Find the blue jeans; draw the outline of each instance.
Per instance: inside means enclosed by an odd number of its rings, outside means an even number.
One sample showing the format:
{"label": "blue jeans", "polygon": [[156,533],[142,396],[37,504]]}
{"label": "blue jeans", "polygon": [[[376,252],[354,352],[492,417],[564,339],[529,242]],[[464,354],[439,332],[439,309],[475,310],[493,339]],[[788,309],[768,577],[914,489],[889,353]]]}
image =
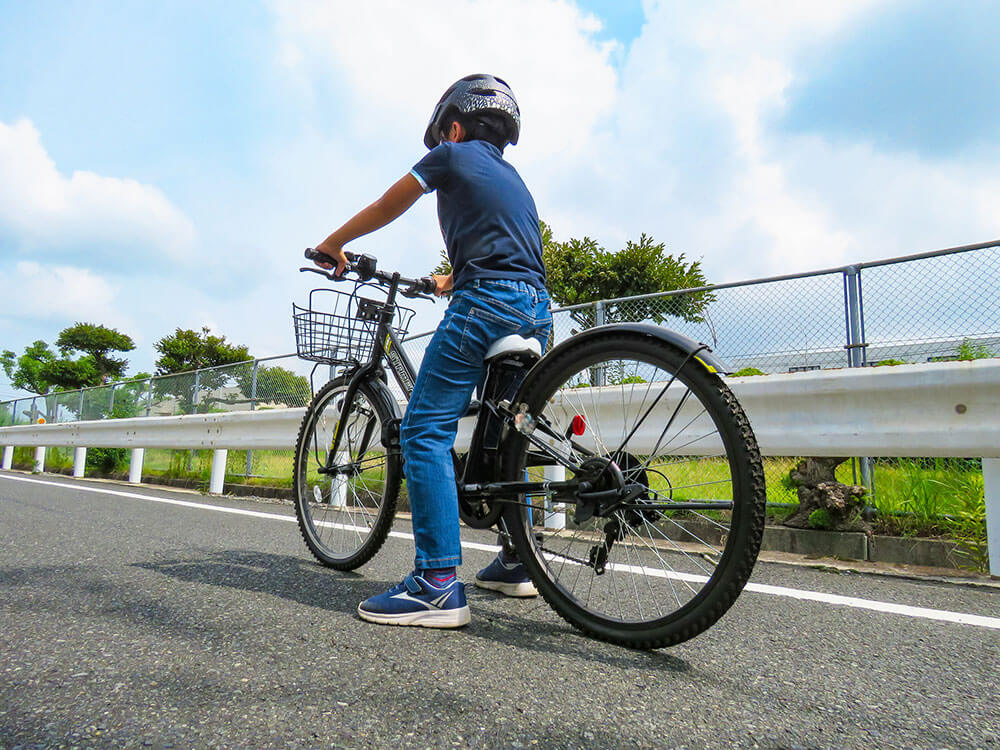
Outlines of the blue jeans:
{"label": "blue jeans", "polygon": [[456,566],[461,563],[461,552],[457,489],[451,452],[457,432],[458,421],[466,411],[473,392],[484,375],[484,357],[490,345],[502,337],[513,334],[537,338],[545,348],[552,322],[547,291],[520,282],[500,280],[478,280],[465,284],[455,291],[444,317],[427,347],[401,427],[401,441],[416,550],[414,567],[419,570]]}

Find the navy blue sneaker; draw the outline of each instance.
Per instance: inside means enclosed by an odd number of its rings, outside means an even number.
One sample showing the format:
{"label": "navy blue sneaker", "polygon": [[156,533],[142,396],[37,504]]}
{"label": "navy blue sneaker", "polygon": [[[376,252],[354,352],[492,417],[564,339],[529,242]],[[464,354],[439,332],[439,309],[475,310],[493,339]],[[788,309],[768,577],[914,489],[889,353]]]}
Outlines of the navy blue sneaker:
{"label": "navy blue sneaker", "polygon": [[359,605],[358,614],[364,620],[380,624],[429,627],[436,628],[457,628],[470,623],[470,613],[466,600],[464,585],[456,579],[443,586],[437,586],[415,572],[407,576],[403,581],[386,592],[368,599]]}
{"label": "navy blue sneaker", "polygon": [[528,575],[525,567],[522,562],[504,563],[499,553],[492,563],[477,573],[475,583],[476,587],[497,591],[511,597],[530,597],[537,596],[537,590]]}

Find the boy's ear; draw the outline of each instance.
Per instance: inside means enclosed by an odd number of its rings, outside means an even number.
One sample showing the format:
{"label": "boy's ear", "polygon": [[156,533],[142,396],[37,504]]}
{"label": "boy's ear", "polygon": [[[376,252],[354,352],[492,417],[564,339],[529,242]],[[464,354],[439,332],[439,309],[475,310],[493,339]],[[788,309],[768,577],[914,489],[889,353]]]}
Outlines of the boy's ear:
{"label": "boy's ear", "polygon": [[448,140],[454,142],[463,142],[466,136],[466,132],[463,126],[457,121],[453,120],[451,123],[448,134]]}

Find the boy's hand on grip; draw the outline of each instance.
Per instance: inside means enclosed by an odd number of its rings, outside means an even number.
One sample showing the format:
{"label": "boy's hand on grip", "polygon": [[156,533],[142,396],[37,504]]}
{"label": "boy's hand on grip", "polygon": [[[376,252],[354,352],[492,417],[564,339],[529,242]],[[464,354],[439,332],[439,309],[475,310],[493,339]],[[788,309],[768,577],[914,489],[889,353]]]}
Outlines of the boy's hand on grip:
{"label": "boy's hand on grip", "polygon": [[326,269],[332,269],[336,267],[334,275],[338,277],[342,275],[348,263],[348,260],[343,250],[342,246],[332,244],[326,241],[316,246],[314,252],[325,257],[323,258],[313,256],[312,258],[317,265]]}
{"label": "boy's hand on grip", "polygon": [[451,292],[453,283],[453,274],[444,275],[436,274],[430,278],[433,278],[436,284],[436,289],[434,290],[434,294],[439,297]]}

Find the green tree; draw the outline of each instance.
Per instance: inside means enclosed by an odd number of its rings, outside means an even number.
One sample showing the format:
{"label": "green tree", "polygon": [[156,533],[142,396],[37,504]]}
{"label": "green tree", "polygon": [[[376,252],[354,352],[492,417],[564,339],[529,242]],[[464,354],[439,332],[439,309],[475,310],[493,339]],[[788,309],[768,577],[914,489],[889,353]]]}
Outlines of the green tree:
{"label": "green tree", "polygon": [[37,340],[30,345],[26,347],[23,354],[18,357],[13,351],[5,350],[0,357],[0,362],[11,384],[15,388],[42,395],[48,394],[54,384],[48,379],[47,367],[57,359],[55,354],[50,348],[47,343],[41,340]]}
{"label": "green tree", "polygon": [[[547,275],[547,288],[555,303],[564,306],[706,286],[708,282],[703,274],[700,261],[686,262],[684,254],[675,255],[667,254],[665,245],[642,233],[637,243],[629,241],[624,248],[616,252],[607,251],[589,237],[556,243],[551,228],[544,222],[540,222],[543,257]],[[703,322],[704,308],[716,298],[709,290],[688,294],[629,302],[605,307],[604,323],[653,319],[658,324],[672,315],[690,322]],[[591,308],[572,311],[573,318],[588,328],[595,324],[595,310]],[[443,249],[433,274],[448,274],[453,270],[446,253]]]}
{"label": "green tree", "polygon": [[[616,252],[606,250],[590,237],[557,242],[548,226],[542,223],[543,256],[546,268],[548,289],[554,301],[562,307],[597,301],[707,286],[700,261],[688,262],[683,253],[676,255],[668,254],[664,243],[656,243],[652,237],[642,233],[637,242],[628,241],[624,248]],[[715,298],[711,292],[703,291],[681,295],[631,301],[606,306],[604,316],[605,323],[651,319],[658,323],[671,316],[679,317],[688,322],[703,322],[705,306]],[[594,324],[594,308],[573,311],[573,317],[587,327]]]}
{"label": "green tree", "polygon": [[211,393],[229,386],[234,380],[234,372],[225,366],[247,361],[252,358],[247,347],[227,342],[224,336],[213,336],[206,326],[199,331],[176,328],[174,334],[159,339],[153,346],[160,355],[155,362],[156,375],[161,376],[199,370],[197,391],[194,387],[194,378],[160,378],[154,381],[156,394],[160,397],[172,397],[177,399],[184,413],[192,413],[195,409],[196,394],[207,393],[197,397],[197,411],[206,412],[213,404],[233,400],[216,396]]}
{"label": "green tree", "polygon": [[128,364],[127,359],[110,356],[112,352],[132,351],[136,346],[127,335],[101,325],[79,322],[61,331],[56,342],[62,356],[58,357],[44,341],[39,340],[28,346],[20,357],[8,350],[0,354],[0,362],[14,387],[42,395],[46,395],[53,391],[70,390],[103,384],[114,378],[122,377]]}
{"label": "green tree", "polygon": [[112,380],[122,378],[128,365],[128,359],[111,355],[116,352],[128,352],[135,349],[135,344],[130,337],[114,329],[95,324],[78,322],[59,333],[56,343],[66,359],[78,351],[84,354],[77,362],[87,363],[77,368],[68,370],[65,377],[79,381],[87,380],[68,387],[82,387],[92,385],[105,384]]}
{"label": "green tree", "polygon": [[246,400],[250,400],[252,394],[258,403],[264,402],[284,404],[290,406],[305,406],[311,398],[311,389],[308,379],[279,366],[266,367],[262,365],[257,370],[256,388],[254,388],[252,368],[241,369],[235,378]]}
{"label": "green tree", "polygon": [[225,336],[213,336],[207,327],[203,327],[200,332],[188,329],[177,328],[172,335],[159,339],[153,346],[160,355],[155,364],[157,375],[164,375],[204,368],[216,367],[246,361],[251,358],[247,347],[226,342]]}

